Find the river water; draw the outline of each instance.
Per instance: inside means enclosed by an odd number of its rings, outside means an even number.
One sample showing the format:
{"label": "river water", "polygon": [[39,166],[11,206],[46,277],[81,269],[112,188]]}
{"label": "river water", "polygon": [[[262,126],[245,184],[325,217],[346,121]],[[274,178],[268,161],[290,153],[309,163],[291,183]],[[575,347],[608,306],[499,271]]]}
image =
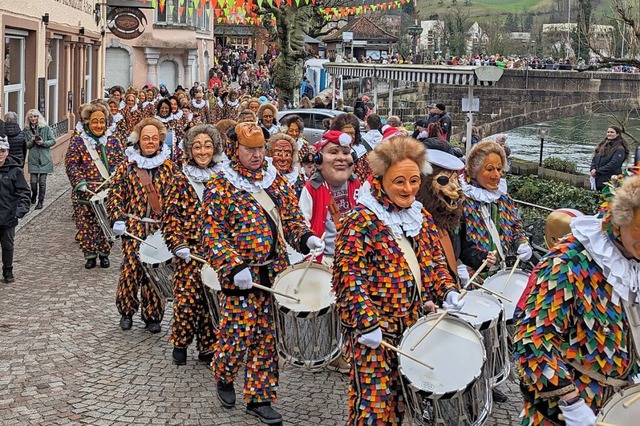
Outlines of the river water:
{"label": "river water", "polygon": [[[595,146],[606,136],[606,128],[612,125],[616,125],[610,114],[594,114],[562,119],[546,122],[550,126],[549,133],[544,140],[543,159],[554,156],[575,162],[580,173],[588,173],[589,168]],[[507,131],[508,136],[507,143],[511,148],[511,157],[538,162],[540,154],[540,141],[537,135],[537,125],[529,125]],[[629,118],[625,127],[627,132],[640,141],[640,117],[636,114]],[[635,150],[635,145],[631,137],[625,136],[631,150],[630,161],[633,161],[633,154]],[[618,111],[617,116],[624,117],[626,113]],[[493,139],[495,135],[488,137]]]}

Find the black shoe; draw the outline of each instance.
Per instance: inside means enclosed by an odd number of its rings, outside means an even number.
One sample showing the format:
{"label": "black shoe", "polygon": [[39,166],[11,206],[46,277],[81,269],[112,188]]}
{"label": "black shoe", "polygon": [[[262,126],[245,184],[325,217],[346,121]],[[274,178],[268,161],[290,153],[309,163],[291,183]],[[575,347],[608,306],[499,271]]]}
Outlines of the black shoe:
{"label": "black shoe", "polygon": [[495,388],[492,391],[493,401],[499,403],[503,403],[508,401],[508,396],[501,391]]}
{"label": "black shoe", "polygon": [[91,259],[86,259],[85,268],[86,269],[91,269],[95,268],[97,263],[96,258],[89,258]]}
{"label": "black shoe", "polygon": [[199,362],[200,361],[207,363],[208,366],[212,361],[214,354],[213,352],[209,352],[205,353],[200,352],[198,355]]}
{"label": "black shoe", "polygon": [[109,268],[110,266],[110,262],[108,257],[106,256],[99,256],[100,262],[100,267],[103,268]]}
{"label": "black shoe", "polygon": [[37,200],[37,194],[35,194],[32,192],[31,200],[31,204],[36,204]]}
{"label": "black shoe", "polygon": [[132,318],[124,315],[122,315],[121,318],[120,322],[120,326],[123,331],[130,330],[132,327]]}
{"label": "black shoe", "polygon": [[43,207],[43,203],[42,201],[38,201],[38,202],[35,208],[36,210],[38,209],[42,209]]}
{"label": "black shoe", "polygon": [[161,326],[159,322],[151,321],[146,324],[146,328],[149,332],[154,334],[162,332],[161,331]]}
{"label": "black shoe", "polygon": [[276,424],[282,422],[282,416],[274,409],[269,405],[262,405],[258,406],[247,406],[247,413],[248,413],[257,417],[264,423],[269,424]]}
{"label": "black shoe", "polygon": [[4,282],[8,284],[11,283],[15,282],[15,279],[12,272],[9,272],[4,274]]}
{"label": "black shoe", "polygon": [[220,379],[217,384],[217,394],[218,398],[222,404],[226,408],[234,408],[236,400],[236,396],[233,383],[228,383],[230,384],[225,383]]}
{"label": "black shoe", "polygon": [[173,361],[176,365],[186,365],[187,363],[187,350],[186,348],[174,347],[172,355]]}

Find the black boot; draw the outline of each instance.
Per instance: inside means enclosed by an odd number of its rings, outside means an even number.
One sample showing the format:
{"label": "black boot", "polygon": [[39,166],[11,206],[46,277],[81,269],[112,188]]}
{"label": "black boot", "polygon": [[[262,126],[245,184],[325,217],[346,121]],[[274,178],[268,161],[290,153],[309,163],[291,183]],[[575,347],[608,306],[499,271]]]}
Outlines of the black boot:
{"label": "black boot", "polygon": [[247,413],[248,413],[257,417],[265,424],[276,424],[282,422],[282,416],[274,409],[269,404],[261,405],[247,404]]}
{"label": "black boot", "polygon": [[32,188],[31,195],[31,204],[36,204],[37,198],[37,191],[34,191]]}
{"label": "black boot", "polygon": [[236,400],[235,390],[233,383],[226,383],[221,380],[219,380],[217,384],[217,394],[218,398],[222,404],[226,408],[230,408],[234,407]]}
{"label": "black boot", "polygon": [[146,327],[145,327],[149,332],[153,334],[160,333],[161,331],[161,327],[160,322],[152,321],[150,321],[146,323]]}
{"label": "black boot", "polygon": [[42,201],[38,201],[35,207],[36,210],[44,208],[43,207],[43,203]]}
{"label": "black boot", "polygon": [[207,353],[200,352],[198,355],[198,357],[199,361],[204,362],[208,365],[210,365],[213,359],[214,353],[215,352],[205,352]]}
{"label": "black boot", "polygon": [[100,263],[100,267],[103,268],[109,268],[110,266],[110,262],[108,256],[104,256],[100,255],[99,257]]}
{"label": "black boot", "polygon": [[187,349],[185,348],[178,347],[174,347],[172,355],[173,361],[176,365],[186,365],[187,363]]}
{"label": "black boot", "polygon": [[120,326],[123,331],[130,330],[132,327],[132,317],[130,317],[123,315],[122,314],[120,322]]}
{"label": "black boot", "polygon": [[97,262],[95,257],[91,258],[86,259],[85,268],[88,269],[92,269],[96,267]]}
{"label": "black boot", "polygon": [[9,267],[3,267],[3,278],[5,283],[11,283],[15,282],[15,279],[13,273],[13,267],[11,266]]}

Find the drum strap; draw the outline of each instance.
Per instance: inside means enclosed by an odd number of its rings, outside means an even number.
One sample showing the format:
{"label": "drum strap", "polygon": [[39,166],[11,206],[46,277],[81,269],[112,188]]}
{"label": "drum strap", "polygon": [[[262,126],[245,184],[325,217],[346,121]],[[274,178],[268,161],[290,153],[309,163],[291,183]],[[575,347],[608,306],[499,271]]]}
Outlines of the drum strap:
{"label": "drum strap", "polygon": [[421,274],[419,264],[413,248],[409,240],[403,235],[397,240],[397,241],[406,261],[407,261],[412,274],[416,283],[416,287],[418,290],[418,294],[421,295],[422,291],[422,287]]}
{"label": "drum strap", "polygon": [[96,149],[92,146],[83,138],[82,138],[85,146],[92,160],[96,166],[99,172],[103,179],[108,180],[110,179],[110,175],[105,166]]}
{"label": "drum strap", "polygon": [[485,204],[480,207],[482,217],[488,229],[490,236],[497,251],[500,257],[501,261],[503,261],[506,259],[500,239],[498,231],[494,222],[493,221],[489,212],[490,206]]}
{"label": "drum strap", "polygon": [[619,389],[623,388],[629,385],[629,381],[609,377],[605,376],[600,373],[590,370],[586,368],[582,365],[574,361],[570,361],[569,363],[574,369],[583,374],[601,383],[603,383],[613,387]]}
{"label": "drum strap", "polygon": [[157,191],[151,180],[149,173],[145,170],[140,168],[136,168],[137,173],[142,185],[144,189],[147,194],[149,203],[153,211],[158,215],[162,215],[162,210],[161,205]]}
{"label": "drum strap", "polygon": [[256,193],[252,193],[253,198],[258,202],[265,212],[269,215],[276,225],[278,232],[283,239],[284,240],[282,225],[281,223],[279,210],[276,206],[273,201],[263,188],[262,190]]}

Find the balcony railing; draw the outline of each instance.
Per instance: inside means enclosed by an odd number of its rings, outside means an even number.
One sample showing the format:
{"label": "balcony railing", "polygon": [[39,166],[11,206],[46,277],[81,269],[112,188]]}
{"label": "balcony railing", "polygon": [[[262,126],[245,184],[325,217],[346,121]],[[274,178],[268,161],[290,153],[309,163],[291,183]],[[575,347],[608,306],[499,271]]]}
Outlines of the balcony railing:
{"label": "balcony railing", "polygon": [[52,125],[51,128],[54,134],[54,137],[57,138],[67,133],[68,131],[68,119],[67,119],[60,121]]}

